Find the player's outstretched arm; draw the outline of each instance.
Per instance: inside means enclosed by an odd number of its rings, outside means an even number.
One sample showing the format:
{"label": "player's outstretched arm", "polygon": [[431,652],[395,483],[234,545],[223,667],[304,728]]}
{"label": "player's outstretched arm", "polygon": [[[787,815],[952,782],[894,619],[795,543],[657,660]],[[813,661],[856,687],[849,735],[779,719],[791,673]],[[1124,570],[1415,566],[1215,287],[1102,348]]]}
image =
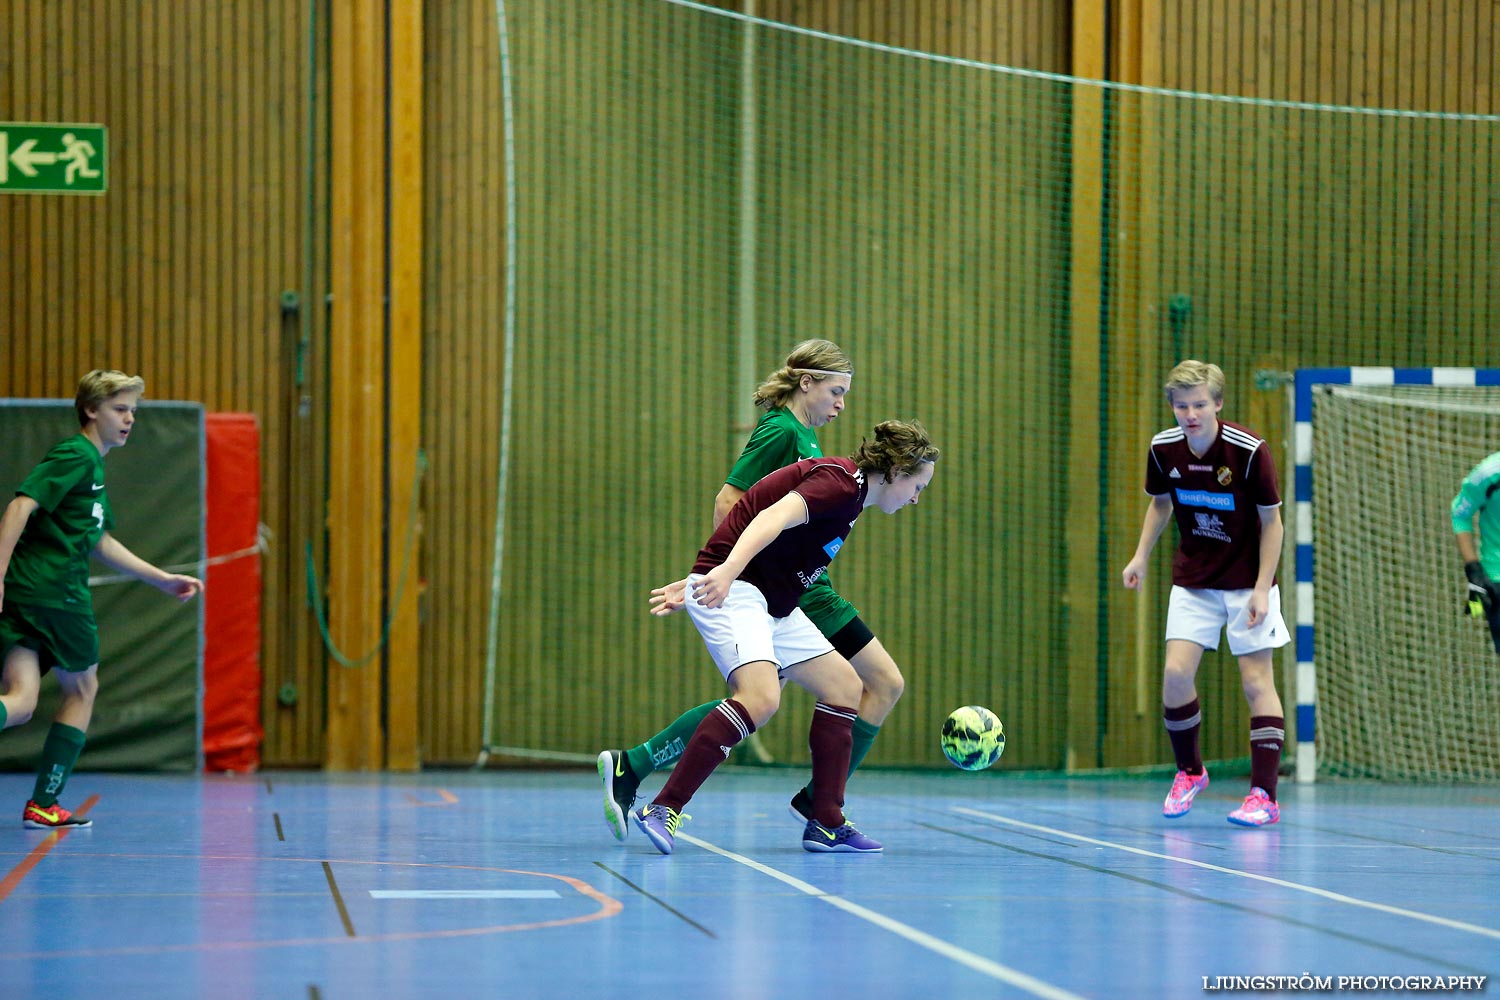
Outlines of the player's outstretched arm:
{"label": "player's outstretched arm", "polygon": [[105,531],[93,551],[94,556],[116,571],[132,576],[184,601],[203,591],[202,581],[195,577],[169,573],[138,557],[109,533]]}
{"label": "player's outstretched arm", "polygon": [[1122,584],[1129,589],[1139,589],[1145,577],[1149,556],[1171,517],[1173,504],[1169,494],[1153,496],[1145,514],[1141,534],[1134,554],[1122,573]]}

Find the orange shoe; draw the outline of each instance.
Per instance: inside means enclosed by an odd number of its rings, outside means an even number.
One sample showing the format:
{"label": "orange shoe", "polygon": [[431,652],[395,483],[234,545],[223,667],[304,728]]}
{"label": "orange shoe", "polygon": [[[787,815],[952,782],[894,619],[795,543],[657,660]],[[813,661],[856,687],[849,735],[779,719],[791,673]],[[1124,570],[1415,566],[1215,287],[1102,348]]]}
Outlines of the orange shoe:
{"label": "orange shoe", "polygon": [[91,819],[74,817],[70,811],[56,803],[48,807],[43,807],[29,800],[23,813],[23,826],[32,829],[54,829],[85,828],[91,826]]}

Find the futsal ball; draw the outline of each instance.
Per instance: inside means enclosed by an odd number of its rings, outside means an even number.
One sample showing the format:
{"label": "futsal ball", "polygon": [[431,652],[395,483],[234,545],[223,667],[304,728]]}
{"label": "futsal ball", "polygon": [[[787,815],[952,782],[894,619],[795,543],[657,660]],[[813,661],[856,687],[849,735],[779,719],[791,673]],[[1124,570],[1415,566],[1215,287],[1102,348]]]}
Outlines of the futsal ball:
{"label": "futsal ball", "polygon": [[948,760],[960,769],[975,771],[988,768],[998,760],[1004,751],[1006,740],[1002,724],[996,715],[985,707],[972,705],[957,709],[948,716],[943,725],[941,735],[941,748]]}

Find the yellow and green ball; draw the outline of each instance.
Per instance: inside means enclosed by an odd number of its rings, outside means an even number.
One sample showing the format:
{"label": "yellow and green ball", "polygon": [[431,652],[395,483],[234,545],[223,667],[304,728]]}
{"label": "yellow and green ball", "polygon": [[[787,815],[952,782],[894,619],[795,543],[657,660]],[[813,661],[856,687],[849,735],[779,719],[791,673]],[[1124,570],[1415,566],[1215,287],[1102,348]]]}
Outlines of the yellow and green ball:
{"label": "yellow and green ball", "polygon": [[941,735],[941,748],[948,760],[961,769],[975,771],[987,768],[996,762],[1004,751],[1006,740],[1002,724],[996,715],[985,707],[972,705],[958,708],[948,716],[943,725]]}

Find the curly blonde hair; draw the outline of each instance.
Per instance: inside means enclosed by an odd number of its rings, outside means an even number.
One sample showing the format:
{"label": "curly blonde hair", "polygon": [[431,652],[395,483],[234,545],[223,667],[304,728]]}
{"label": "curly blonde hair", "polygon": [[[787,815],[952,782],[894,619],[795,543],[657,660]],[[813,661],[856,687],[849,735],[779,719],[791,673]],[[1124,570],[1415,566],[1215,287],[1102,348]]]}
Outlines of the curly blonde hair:
{"label": "curly blonde hair", "polygon": [[121,392],[128,391],[143,395],[147,386],[144,379],[137,375],[128,375],[120,371],[95,369],[89,372],[80,380],[75,398],[75,409],[80,427],[86,427],[91,419],[86,411],[99,408],[108,399]]}
{"label": "curly blonde hair", "polygon": [[874,440],[862,439],[861,444],[851,458],[864,473],[882,473],[885,482],[892,482],[897,476],[915,474],[921,465],[935,463],[941,456],[940,450],[933,444],[925,427],[918,421],[889,420],[876,425],[873,432]]}
{"label": "curly blonde hair", "polygon": [[783,367],[771,373],[755,391],[751,399],[755,406],[772,409],[785,406],[797,390],[803,375],[809,375],[818,382],[839,374],[852,378],[853,372],[852,363],[839,346],[825,339],[810,339],[797,344],[788,355]]}

